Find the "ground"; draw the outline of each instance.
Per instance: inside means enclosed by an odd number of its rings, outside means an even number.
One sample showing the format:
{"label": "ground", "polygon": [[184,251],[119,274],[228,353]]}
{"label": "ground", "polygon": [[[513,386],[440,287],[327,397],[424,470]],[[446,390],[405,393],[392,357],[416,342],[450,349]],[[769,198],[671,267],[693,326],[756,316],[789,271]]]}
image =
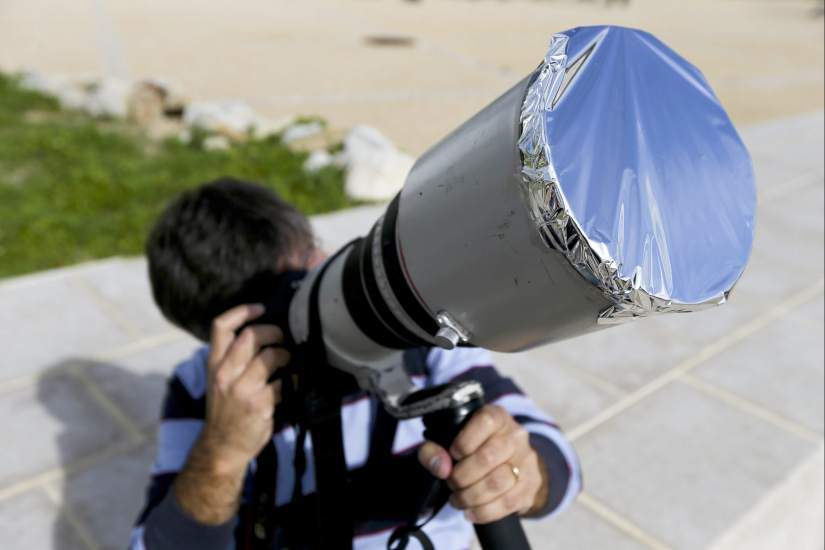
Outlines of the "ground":
{"label": "ground", "polygon": [[[703,70],[738,125],[821,109],[823,98],[823,30],[820,0],[634,0],[625,5],[594,0],[420,0],[306,0],[301,2],[216,0],[196,5],[184,0],[87,0],[66,3],[55,0],[4,0],[0,5],[0,69],[36,68],[50,74],[95,75],[166,78],[195,98],[239,98],[273,118],[298,114],[320,115],[342,128],[363,122],[377,127],[407,151],[416,156],[523,77],[540,62],[552,33],[576,26],[609,23],[641,28],[652,32]],[[413,47],[370,45],[368,36],[412,37]]]}

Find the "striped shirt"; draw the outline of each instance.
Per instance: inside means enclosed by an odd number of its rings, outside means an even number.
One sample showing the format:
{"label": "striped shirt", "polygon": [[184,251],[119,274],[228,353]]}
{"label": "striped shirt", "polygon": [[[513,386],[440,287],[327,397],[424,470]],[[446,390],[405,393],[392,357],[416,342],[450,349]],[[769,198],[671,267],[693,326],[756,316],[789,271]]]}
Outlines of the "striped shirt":
{"label": "striped shirt", "polygon": [[[188,360],[178,365],[169,381],[159,433],[157,455],[152,468],[146,503],[131,537],[130,550],[151,550],[164,545],[152,541],[177,540],[180,548],[191,548],[223,550],[234,548],[234,537],[225,533],[235,528],[229,525],[220,533],[213,527],[201,526],[181,513],[169,491],[177,474],[183,467],[204,423],[208,348],[203,346]],[[575,452],[552,418],[542,411],[508,378],[501,376],[495,368],[489,352],[476,348],[458,348],[451,351],[433,348],[412,351],[405,354],[405,367],[418,388],[471,379],[483,384],[486,401],[504,407],[530,434],[531,444],[544,462],[550,477],[550,498],[540,516],[547,517],[558,513],[571,503],[581,488],[580,468]],[[365,393],[357,393],[344,399],[341,416],[347,466],[353,475],[366,473],[372,431],[379,402]],[[423,528],[437,549],[468,549],[473,535],[471,526],[460,512],[448,504]],[[290,425],[276,432],[273,439],[277,454],[276,507],[287,507],[293,494],[294,480],[293,463],[296,433]],[[420,419],[399,421],[392,446],[392,461],[411,476],[421,475],[422,469],[415,458],[417,449],[423,442],[423,425]],[[384,550],[392,530],[400,523],[389,518],[375,518],[355,524],[354,550]],[[315,490],[311,435],[306,440],[307,465],[302,482],[304,494],[311,495]],[[251,495],[251,473],[247,479],[242,501]],[[392,492],[393,498],[402,499],[405,495]],[[411,540],[409,548],[417,548],[417,541]],[[165,532],[179,529],[180,533]]]}

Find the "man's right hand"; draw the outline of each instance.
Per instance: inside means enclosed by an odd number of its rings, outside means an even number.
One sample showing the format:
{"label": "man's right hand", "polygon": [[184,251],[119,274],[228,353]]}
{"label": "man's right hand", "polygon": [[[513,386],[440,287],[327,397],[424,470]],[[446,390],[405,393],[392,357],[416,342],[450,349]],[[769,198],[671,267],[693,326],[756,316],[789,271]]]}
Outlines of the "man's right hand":
{"label": "man's right hand", "polygon": [[239,497],[248,464],[257,455],[272,436],[274,410],[281,398],[280,380],[269,384],[268,379],[277,369],[286,365],[290,358],[289,353],[281,348],[264,347],[282,343],[283,332],[275,325],[252,325],[245,328],[236,336],[238,329],[262,315],[264,307],[256,304],[235,307],[215,319],[212,326],[210,355],[208,361],[208,381],[205,426],[175,484],[175,494],[182,509],[195,519],[208,524],[222,524],[235,516]]}
{"label": "man's right hand", "polygon": [[283,348],[263,347],[283,343],[283,332],[276,325],[252,325],[245,328],[236,336],[238,329],[261,315],[265,311],[261,305],[243,305],[230,310],[215,319],[212,326],[210,355],[208,361],[208,384],[206,422],[201,439],[207,442],[227,468],[244,468],[256,456],[272,436],[273,412],[281,397],[281,382],[267,383],[268,379],[277,369],[286,365],[291,357]]}

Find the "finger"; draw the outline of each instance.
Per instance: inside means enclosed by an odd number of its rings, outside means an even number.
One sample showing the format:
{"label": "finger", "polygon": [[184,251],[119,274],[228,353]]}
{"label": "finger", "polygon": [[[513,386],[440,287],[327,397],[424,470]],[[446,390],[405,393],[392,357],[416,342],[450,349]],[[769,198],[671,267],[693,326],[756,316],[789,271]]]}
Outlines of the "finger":
{"label": "finger", "polygon": [[287,365],[291,357],[288,351],[282,348],[265,348],[258,353],[252,360],[237,380],[236,384],[242,394],[258,391],[266,386],[272,374],[281,368]]}
{"label": "finger", "polygon": [[466,511],[466,516],[472,523],[479,524],[484,524],[496,521],[525,508],[529,505],[529,498],[526,491],[521,483],[517,483],[506,492],[491,502],[483,505],[471,508]]}
{"label": "finger", "polygon": [[524,488],[529,498],[525,501],[523,505],[517,512],[521,515],[528,514],[535,510],[539,510],[543,509],[547,502],[549,494],[549,481],[542,477],[537,477],[523,481]]}
{"label": "finger", "polygon": [[274,325],[253,325],[245,328],[230,346],[221,364],[220,369],[226,368],[232,372],[228,377],[237,379],[244,371],[263,346],[277,344],[283,342],[283,334],[280,328]]}
{"label": "finger", "polygon": [[419,448],[418,455],[418,459],[421,465],[437,478],[442,479],[446,479],[450,474],[452,467],[452,461],[446,450],[442,447],[432,442],[427,441]]}
{"label": "finger", "polygon": [[450,455],[457,460],[461,460],[475,452],[482,444],[512,421],[512,417],[503,409],[495,405],[486,405],[472,416],[470,420],[457,437],[450,448]]}
{"label": "finger", "polygon": [[464,489],[470,487],[489,475],[493,470],[514,458],[514,452],[519,450],[512,445],[512,438],[505,434],[496,434],[481,445],[476,451],[457,463],[450,477],[451,486],[455,489]]}
{"label": "finger", "polygon": [[465,489],[457,491],[452,495],[451,500],[454,506],[460,509],[465,509],[477,507],[490,503],[504,494],[515,486],[519,479],[514,474],[510,464],[502,464],[495,468],[486,476],[477,482]]}
{"label": "finger", "polygon": [[257,318],[264,313],[265,307],[261,304],[245,304],[230,309],[214,319],[211,326],[210,347],[210,364],[216,365],[220,363],[235,338],[235,331],[246,323]]}

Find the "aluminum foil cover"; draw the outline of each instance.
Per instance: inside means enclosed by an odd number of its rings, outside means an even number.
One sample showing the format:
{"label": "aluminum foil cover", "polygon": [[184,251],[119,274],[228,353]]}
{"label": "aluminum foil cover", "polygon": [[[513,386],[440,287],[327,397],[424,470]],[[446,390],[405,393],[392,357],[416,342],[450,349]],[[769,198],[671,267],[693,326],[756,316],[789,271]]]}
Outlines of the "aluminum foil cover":
{"label": "aluminum foil cover", "polygon": [[614,304],[600,314],[599,323],[612,323],[660,312],[686,312],[724,303],[745,267],[752,247],[756,197],[750,156],[719,101],[700,71],[649,33],[622,27],[580,27],[554,36],[546,56],[529,87],[521,112],[522,133],[520,139],[523,188],[532,216],[546,245],[563,253],[580,274],[599,287]]}

